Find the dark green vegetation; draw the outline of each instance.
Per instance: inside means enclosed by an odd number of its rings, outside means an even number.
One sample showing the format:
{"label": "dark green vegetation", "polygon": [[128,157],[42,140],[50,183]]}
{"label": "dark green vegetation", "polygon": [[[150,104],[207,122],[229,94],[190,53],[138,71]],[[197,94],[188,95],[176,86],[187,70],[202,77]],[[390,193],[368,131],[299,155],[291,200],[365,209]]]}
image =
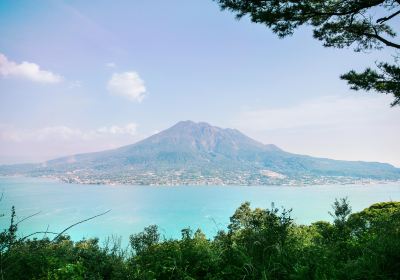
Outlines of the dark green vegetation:
{"label": "dark green vegetation", "polygon": [[274,145],[265,145],[250,138],[235,129],[224,129],[204,123],[195,123],[191,121],[184,121],[178,123],[170,128],[132,145],[102,152],[76,155],[49,161],[44,164],[5,166],[0,167],[0,175],[21,174],[31,176],[53,176],[68,182],[83,183],[110,183],[152,185],[219,185],[224,184],[228,185],[315,184],[352,183],[360,179],[373,180],[400,180],[400,169],[388,164],[374,162],[344,161],[313,157],[286,152]]}
{"label": "dark green vegetation", "polygon": [[387,47],[394,50],[394,64],[384,62],[378,63],[375,69],[369,68],[360,73],[352,71],[340,77],[347,81],[353,90],[374,90],[381,93],[390,94],[395,96],[391,106],[400,105],[400,68],[398,62],[399,57],[396,51],[400,49],[400,43],[395,41],[396,33],[393,27],[399,26],[400,0],[332,0],[328,1],[314,0],[213,0],[220,4],[221,8],[230,10],[236,13],[237,17],[249,16],[253,22],[264,24],[281,38],[291,35],[300,26],[307,25],[313,27],[313,35],[315,39],[322,41],[325,47],[343,48],[353,46],[357,52]]}
{"label": "dark green vegetation", "polygon": [[143,232],[130,236],[130,248],[122,249],[118,241],[108,242],[102,247],[96,239],[73,242],[66,236],[61,236],[52,240],[47,238],[33,239],[18,237],[14,210],[12,210],[10,227],[0,234],[0,279],[230,279],[400,279],[400,202],[377,203],[360,212],[352,214],[347,200],[343,199],[334,203],[332,211],[333,223],[320,221],[309,225],[296,225],[290,217],[290,211],[275,209],[251,209],[249,203],[242,204],[231,217],[227,231],[220,231],[211,241],[199,230],[194,232],[189,229],[183,229],[181,240],[162,239],[156,226],[148,226]]}

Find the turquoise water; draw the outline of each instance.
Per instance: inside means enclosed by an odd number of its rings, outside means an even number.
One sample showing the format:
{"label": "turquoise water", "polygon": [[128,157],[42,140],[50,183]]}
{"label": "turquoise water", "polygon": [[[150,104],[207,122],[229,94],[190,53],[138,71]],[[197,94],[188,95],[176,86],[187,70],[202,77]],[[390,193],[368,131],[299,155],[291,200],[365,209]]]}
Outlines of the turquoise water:
{"label": "turquoise water", "polygon": [[250,201],[253,207],[270,208],[273,201],[277,207],[293,208],[292,215],[297,223],[308,223],[319,220],[332,220],[328,213],[335,198],[348,197],[354,211],[359,211],[376,202],[395,200],[400,201],[400,184],[364,185],[309,186],[305,187],[259,186],[252,187],[242,186],[188,186],[172,187],[87,185],[66,184],[51,180],[14,177],[16,178],[0,178],[0,190],[5,194],[0,204],[0,211],[6,215],[0,219],[0,225],[2,229],[9,225],[10,206],[15,205],[19,219],[39,211],[41,213],[20,224],[20,234],[27,234],[37,231],[59,231],[78,221],[111,209],[110,213],[75,227],[67,232],[75,240],[97,236],[103,240],[111,235],[122,236],[124,244],[128,239],[128,235],[141,231],[146,225],[157,224],[165,237],[179,237],[181,228],[191,227],[193,229],[201,228],[210,237],[214,236],[219,229],[225,229],[234,210],[244,201]]}

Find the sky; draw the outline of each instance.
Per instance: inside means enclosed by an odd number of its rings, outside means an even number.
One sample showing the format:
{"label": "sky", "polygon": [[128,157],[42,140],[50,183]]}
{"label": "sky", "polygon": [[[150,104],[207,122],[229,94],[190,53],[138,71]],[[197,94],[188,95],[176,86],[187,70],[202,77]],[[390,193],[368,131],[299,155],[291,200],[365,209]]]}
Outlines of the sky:
{"label": "sky", "polygon": [[252,23],[246,18],[239,21],[229,11],[221,11],[216,3],[210,0],[103,1],[20,0],[0,2],[0,164],[39,162],[65,155],[109,149],[136,142],[169,127],[182,120],[204,121],[216,126],[234,128],[265,144],[272,143],[290,152],[337,159],[388,162],[400,168],[400,107],[390,108],[391,96],[352,91],[338,76],[352,69],[361,70],[379,61],[392,59],[390,50],[355,53],[350,49],[324,48],[320,42],[313,39],[310,28],[301,28],[292,37],[280,39],[264,26]]}

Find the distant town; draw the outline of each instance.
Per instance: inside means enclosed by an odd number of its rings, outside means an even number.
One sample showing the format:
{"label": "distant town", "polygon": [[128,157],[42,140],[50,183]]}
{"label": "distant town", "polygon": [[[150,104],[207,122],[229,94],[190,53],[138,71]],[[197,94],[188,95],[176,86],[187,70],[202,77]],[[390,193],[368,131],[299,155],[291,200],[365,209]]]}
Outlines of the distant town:
{"label": "distant town", "polygon": [[352,184],[379,184],[393,182],[395,180],[364,178],[358,178],[342,176],[322,176],[318,177],[312,176],[304,176],[295,178],[283,177],[279,178],[247,173],[237,174],[239,173],[224,173],[217,176],[206,176],[198,174],[187,174],[179,172],[166,172],[159,174],[153,172],[149,172],[134,175],[130,174],[126,174],[118,177],[105,176],[92,176],[89,174],[77,174],[73,172],[61,175],[43,175],[43,177],[56,179],[66,183],[81,184],[94,184],[117,185],[140,185],[163,186],[176,186],[191,185],[195,186],[208,185],[228,186],[232,185],[253,186],[269,185],[296,186],[319,185],[334,185],[341,184],[345,185]]}

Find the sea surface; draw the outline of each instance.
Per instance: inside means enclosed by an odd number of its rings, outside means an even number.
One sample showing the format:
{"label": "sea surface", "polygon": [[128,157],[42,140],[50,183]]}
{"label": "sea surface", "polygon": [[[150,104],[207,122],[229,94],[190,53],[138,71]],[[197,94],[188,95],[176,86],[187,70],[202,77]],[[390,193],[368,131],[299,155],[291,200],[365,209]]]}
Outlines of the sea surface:
{"label": "sea surface", "polygon": [[284,186],[185,186],[170,187],[125,185],[121,186],[68,184],[48,179],[16,177],[0,177],[0,191],[4,194],[0,206],[0,213],[5,214],[0,219],[1,230],[9,226],[11,205],[15,206],[18,221],[34,213],[41,212],[19,224],[19,234],[23,236],[38,231],[49,231],[58,232],[79,221],[109,210],[107,214],[74,227],[66,232],[75,240],[97,237],[103,242],[108,236],[121,237],[123,244],[127,244],[129,235],[142,231],[145,226],[155,224],[159,226],[161,235],[168,239],[180,237],[181,229],[189,227],[195,230],[199,227],[210,239],[220,230],[226,229],[230,217],[243,201],[249,201],[253,207],[270,208],[272,203],[279,208],[293,209],[292,216],[297,224],[307,224],[320,220],[333,220],[328,213],[335,198],[348,197],[354,211],[359,211],[376,202],[389,201],[400,201],[400,183],[372,185],[344,185],[292,187]]}

